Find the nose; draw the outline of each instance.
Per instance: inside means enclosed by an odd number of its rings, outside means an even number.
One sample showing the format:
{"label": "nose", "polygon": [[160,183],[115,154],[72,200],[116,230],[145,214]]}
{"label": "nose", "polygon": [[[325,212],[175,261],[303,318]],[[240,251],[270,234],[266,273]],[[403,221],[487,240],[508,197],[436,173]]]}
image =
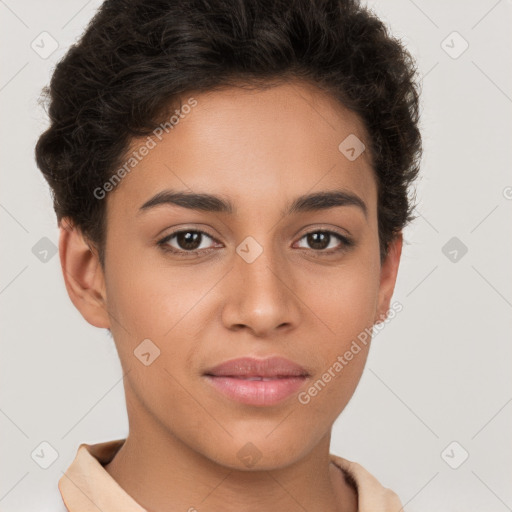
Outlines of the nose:
{"label": "nose", "polygon": [[300,306],[301,302],[294,289],[296,288],[291,271],[284,260],[274,255],[270,249],[266,249],[253,261],[237,254],[234,261],[234,265],[227,278],[225,300],[222,313],[222,320],[226,328],[233,330],[240,330],[247,329],[256,337],[270,337],[278,332],[284,332],[296,328],[300,319]]}

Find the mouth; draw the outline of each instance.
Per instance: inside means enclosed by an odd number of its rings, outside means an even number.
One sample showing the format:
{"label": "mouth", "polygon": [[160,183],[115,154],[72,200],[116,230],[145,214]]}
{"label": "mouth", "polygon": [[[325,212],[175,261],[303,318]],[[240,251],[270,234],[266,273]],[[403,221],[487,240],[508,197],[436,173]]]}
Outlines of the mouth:
{"label": "mouth", "polygon": [[225,362],[206,371],[203,375],[206,380],[213,388],[224,396],[232,400],[249,405],[258,406],[269,406],[278,404],[298,391],[309,377],[309,373],[301,366],[287,359],[280,357],[274,357],[265,359],[245,358],[236,359]]}

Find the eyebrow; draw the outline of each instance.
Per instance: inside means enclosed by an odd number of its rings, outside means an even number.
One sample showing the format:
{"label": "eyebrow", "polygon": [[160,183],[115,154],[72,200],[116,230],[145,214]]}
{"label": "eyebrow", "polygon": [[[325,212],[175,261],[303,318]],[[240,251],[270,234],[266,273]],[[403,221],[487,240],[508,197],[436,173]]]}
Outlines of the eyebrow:
{"label": "eyebrow", "polygon": [[[163,190],[155,195],[143,204],[139,210],[139,214],[160,205],[168,204],[190,209],[208,212],[226,213],[231,215],[236,214],[236,208],[232,202],[219,196],[205,193],[196,193],[185,191]],[[293,200],[282,213],[284,215],[290,215],[296,213],[324,210],[336,207],[345,206],[357,206],[362,212],[366,218],[368,213],[366,204],[360,197],[351,192],[343,190],[335,190],[333,191],[323,191],[300,196]]]}

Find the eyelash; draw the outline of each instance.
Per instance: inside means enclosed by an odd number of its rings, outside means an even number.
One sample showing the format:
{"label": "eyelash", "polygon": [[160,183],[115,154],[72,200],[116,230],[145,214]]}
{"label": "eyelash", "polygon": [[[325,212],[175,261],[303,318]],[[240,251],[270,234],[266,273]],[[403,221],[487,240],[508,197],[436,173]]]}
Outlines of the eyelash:
{"label": "eyelash", "polygon": [[[172,248],[167,244],[170,240],[181,233],[198,233],[207,236],[217,243],[217,240],[206,232],[198,229],[182,229],[167,235],[156,243],[165,253],[171,253],[180,257],[186,258],[192,256],[200,257],[199,256],[201,252],[210,252],[210,250],[214,250],[214,248],[185,251]],[[301,235],[300,240],[311,234],[320,233],[331,235],[338,239],[341,243],[341,247],[336,249],[324,250],[319,250],[311,249],[309,250],[320,255],[333,255],[341,253],[354,246],[353,240],[335,231],[327,230],[317,229]]]}

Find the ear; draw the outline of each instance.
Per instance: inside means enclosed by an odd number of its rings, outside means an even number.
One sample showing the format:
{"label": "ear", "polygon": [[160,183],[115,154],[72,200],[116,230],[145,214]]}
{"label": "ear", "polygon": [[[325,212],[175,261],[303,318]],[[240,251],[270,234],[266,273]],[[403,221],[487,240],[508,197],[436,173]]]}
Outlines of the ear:
{"label": "ear", "polygon": [[59,255],[66,288],[70,299],[88,323],[94,326],[102,328],[110,328],[110,321],[107,310],[106,291],[104,276],[97,252],[89,243],[78,228],[74,226],[69,218],[63,218],[59,224]]}
{"label": "ear", "polygon": [[387,255],[381,266],[379,294],[375,322],[383,322],[387,317],[395,285],[401,256],[403,241],[403,235],[400,231],[390,243]]}

